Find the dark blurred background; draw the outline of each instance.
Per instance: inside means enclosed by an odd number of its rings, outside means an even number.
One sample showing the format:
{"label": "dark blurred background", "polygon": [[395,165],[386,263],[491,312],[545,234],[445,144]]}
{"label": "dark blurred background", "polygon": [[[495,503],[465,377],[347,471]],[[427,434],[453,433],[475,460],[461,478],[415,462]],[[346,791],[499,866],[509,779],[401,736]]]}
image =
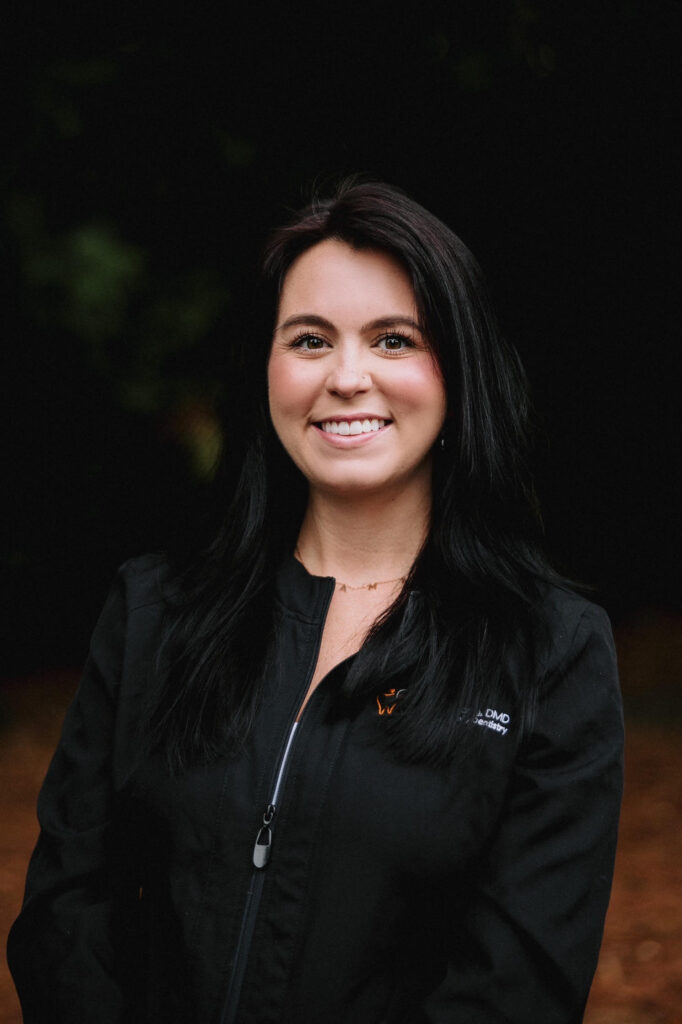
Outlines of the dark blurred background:
{"label": "dark blurred background", "polygon": [[102,5],[27,5],[5,32],[3,64],[5,143],[2,148],[3,218],[8,272],[2,349],[9,366],[0,384],[8,444],[2,502],[3,672],[9,675],[81,662],[90,629],[115,567],[128,556],[164,545],[204,486],[221,440],[212,410],[232,321],[267,231],[338,173],[360,171],[401,186],[458,231],[486,269],[507,334],[520,350],[530,376],[546,449],[538,468],[549,546],[560,569],[592,585],[616,622],[652,613],[674,616],[680,607],[679,379],[675,372],[680,288],[674,210],[680,185],[673,156],[677,128],[681,3],[663,0],[574,3],[539,0],[416,4],[405,10],[380,0],[362,5],[303,3],[223,9],[220,19],[188,5],[182,14],[146,8],[125,24]]}
{"label": "dark blurred background", "polygon": [[[0,509],[0,933],[4,935],[19,908],[28,855],[36,837],[35,800],[102,601],[117,565],[127,557],[164,546],[177,532],[191,528],[221,443],[240,444],[240,438],[221,438],[214,412],[228,348],[243,322],[246,289],[267,231],[337,175],[359,171],[400,186],[457,230],[487,271],[506,333],[521,352],[531,380],[540,429],[538,480],[553,560],[570,577],[590,583],[614,620],[627,714],[626,786],[612,903],[585,1024],[682,1024],[682,747],[682,628],[680,544],[679,285],[677,214],[682,4],[677,0],[425,0],[402,9],[393,2],[189,5],[178,15],[167,5],[142,4],[125,20],[120,5],[22,2],[3,11],[0,66],[3,125],[1,223],[7,267],[0,381],[5,449]],[[21,1015],[8,972],[0,961],[0,1022],[18,1024]]]}

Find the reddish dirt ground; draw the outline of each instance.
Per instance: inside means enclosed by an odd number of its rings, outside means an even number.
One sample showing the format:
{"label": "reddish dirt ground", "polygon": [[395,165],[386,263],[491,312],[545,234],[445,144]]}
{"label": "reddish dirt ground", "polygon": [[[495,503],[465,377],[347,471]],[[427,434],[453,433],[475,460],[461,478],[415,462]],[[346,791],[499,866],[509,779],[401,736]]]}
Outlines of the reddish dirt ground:
{"label": "reddish dirt ground", "polygon": [[[614,886],[601,955],[584,1024],[682,1024],[682,745],[679,739],[679,723],[648,724],[638,719],[629,721],[626,754],[626,789]],[[0,725],[4,725],[0,739],[0,932],[4,938],[20,905],[26,865],[36,835],[35,798],[57,737],[62,716],[75,684],[75,673],[64,672],[2,684],[0,691]],[[21,1024],[21,1014],[4,958],[0,967],[0,1024]],[[636,687],[626,670],[628,685]],[[665,699],[660,704],[665,714]]]}

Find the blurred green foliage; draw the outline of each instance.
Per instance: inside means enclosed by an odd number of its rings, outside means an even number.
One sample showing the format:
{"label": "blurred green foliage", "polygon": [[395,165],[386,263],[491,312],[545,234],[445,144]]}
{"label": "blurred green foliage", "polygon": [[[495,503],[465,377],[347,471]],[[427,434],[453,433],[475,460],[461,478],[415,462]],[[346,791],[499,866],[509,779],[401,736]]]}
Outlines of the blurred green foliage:
{"label": "blurred green foliage", "polygon": [[[306,61],[306,27],[295,50],[269,68],[271,81],[282,94],[261,122],[251,114],[243,131],[243,97],[224,96],[212,95],[217,82],[208,67],[215,55],[208,39],[199,33],[194,57],[185,55],[182,22],[171,20],[152,35],[134,24],[79,44],[67,21],[57,30],[57,46],[34,52],[24,72],[26,110],[6,207],[7,223],[19,249],[25,317],[42,331],[56,330],[78,347],[92,371],[108,381],[122,407],[149,416],[170,413],[215,391],[216,381],[193,369],[191,356],[228,305],[234,282],[217,257],[215,236],[208,239],[207,260],[198,259],[195,247],[185,257],[173,252],[172,266],[167,266],[167,225],[156,232],[134,197],[140,177],[145,180],[150,217],[172,216],[185,186],[186,158],[181,135],[196,107],[184,97],[173,112],[178,87],[190,70],[196,77],[197,101],[206,105],[198,116],[203,148],[186,202],[194,201],[208,162],[227,187],[238,188],[244,174],[272,157],[267,125],[286,110],[297,117],[296,87],[277,76],[290,58]],[[465,7],[458,18],[427,7],[412,40],[423,61],[422,73],[435,75],[455,96],[487,92],[521,70],[541,77],[554,70],[556,53],[548,40],[554,30],[550,4],[515,0],[479,14]],[[163,103],[159,125],[144,116],[148,97],[140,97],[141,124],[126,124],[139,87]],[[203,475],[213,463],[215,443],[188,436],[195,471]],[[248,87],[252,72],[248,28],[239,71]],[[274,16],[269,44],[280,38],[285,49],[298,27],[289,27],[280,35]],[[129,148],[141,145],[152,173],[141,172],[139,151],[127,161]],[[158,133],[174,160],[154,160]],[[235,56],[233,38],[226,47],[225,63]],[[344,49],[344,31],[338,26],[338,52]],[[266,37],[261,69],[269,57]],[[362,154],[357,165],[367,164],[367,154]],[[48,183],[56,164],[56,183]]]}

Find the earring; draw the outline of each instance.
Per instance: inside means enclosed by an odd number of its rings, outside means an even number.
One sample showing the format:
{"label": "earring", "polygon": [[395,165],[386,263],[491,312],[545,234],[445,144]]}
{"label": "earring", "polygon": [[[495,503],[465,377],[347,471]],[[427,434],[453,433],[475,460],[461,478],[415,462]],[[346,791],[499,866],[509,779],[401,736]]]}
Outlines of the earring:
{"label": "earring", "polygon": [[445,437],[441,435],[440,442],[440,450],[444,450],[446,446]]}

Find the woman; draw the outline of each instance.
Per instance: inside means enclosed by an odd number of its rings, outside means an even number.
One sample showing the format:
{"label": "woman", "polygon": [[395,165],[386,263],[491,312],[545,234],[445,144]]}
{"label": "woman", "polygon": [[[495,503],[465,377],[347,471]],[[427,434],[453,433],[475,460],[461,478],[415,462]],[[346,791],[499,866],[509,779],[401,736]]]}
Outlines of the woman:
{"label": "woman", "polygon": [[305,210],[271,239],[264,265],[266,330],[239,346],[241,395],[228,426],[220,528],[181,572],[152,557],[125,564],[94,633],[88,665],[39,800],[42,832],[29,871],[25,905],[10,937],[10,958],[27,1021],[349,1022],[573,1024],[581,1019],[598,952],[611,879],[621,787],[622,722],[611,633],[605,613],[568,590],[542,558],[527,458],[527,402],[519,363],[500,338],[479,271],[467,248],[442,223],[398,191],[380,184],[351,184]]}

